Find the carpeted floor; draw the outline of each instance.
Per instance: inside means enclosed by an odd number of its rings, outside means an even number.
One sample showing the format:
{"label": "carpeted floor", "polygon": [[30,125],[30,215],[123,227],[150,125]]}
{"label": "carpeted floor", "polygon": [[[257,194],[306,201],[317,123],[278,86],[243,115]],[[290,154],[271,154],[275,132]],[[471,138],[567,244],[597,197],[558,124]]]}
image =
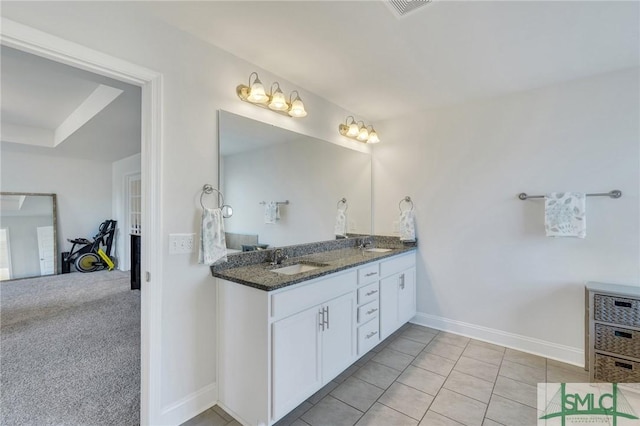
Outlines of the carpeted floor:
{"label": "carpeted floor", "polygon": [[86,274],[76,273],[0,283],[0,425],[12,425],[117,425],[126,426],[139,424],[140,388],[140,291],[130,291],[129,273],[117,271],[102,271]]}

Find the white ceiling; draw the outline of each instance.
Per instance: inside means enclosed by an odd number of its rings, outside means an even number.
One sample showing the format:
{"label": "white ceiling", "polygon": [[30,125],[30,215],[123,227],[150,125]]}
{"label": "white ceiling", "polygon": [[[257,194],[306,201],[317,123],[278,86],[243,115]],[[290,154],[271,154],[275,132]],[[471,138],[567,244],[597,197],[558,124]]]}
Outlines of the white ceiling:
{"label": "white ceiling", "polygon": [[2,150],[27,152],[112,162],[140,152],[141,122],[141,92],[140,88],[3,46],[0,50],[1,68],[0,82],[2,89],[0,103]]}
{"label": "white ceiling", "polygon": [[637,1],[436,1],[402,18],[397,18],[382,1],[264,1],[138,2],[131,6],[146,15],[150,15],[249,61],[368,119],[379,120],[394,117],[411,111],[497,96],[620,69],[639,66],[640,9]]}

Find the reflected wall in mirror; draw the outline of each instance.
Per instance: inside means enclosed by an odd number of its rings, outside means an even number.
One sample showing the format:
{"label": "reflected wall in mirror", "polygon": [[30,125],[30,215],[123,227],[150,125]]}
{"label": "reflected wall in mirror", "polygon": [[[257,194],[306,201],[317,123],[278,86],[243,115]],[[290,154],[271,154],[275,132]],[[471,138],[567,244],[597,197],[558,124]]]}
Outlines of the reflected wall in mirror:
{"label": "reflected wall in mirror", "polygon": [[[336,238],[334,231],[339,200],[347,198],[347,233],[372,234],[371,208],[371,156],[369,152],[363,152],[293,132],[224,111],[219,111],[219,186],[224,195],[226,203],[233,207],[233,217],[225,220],[225,230],[230,233],[252,236],[256,244],[266,244],[270,247],[331,240]],[[288,200],[289,204],[279,204],[279,219],[272,224],[266,220],[266,202],[284,202]],[[240,249],[229,244],[231,249]],[[236,237],[227,241],[237,241]]]}
{"label": "reflected wall in mirror", "polygon": [[0,281],[47,275],[57,274],[57,239],[56,194],[0,192]]}

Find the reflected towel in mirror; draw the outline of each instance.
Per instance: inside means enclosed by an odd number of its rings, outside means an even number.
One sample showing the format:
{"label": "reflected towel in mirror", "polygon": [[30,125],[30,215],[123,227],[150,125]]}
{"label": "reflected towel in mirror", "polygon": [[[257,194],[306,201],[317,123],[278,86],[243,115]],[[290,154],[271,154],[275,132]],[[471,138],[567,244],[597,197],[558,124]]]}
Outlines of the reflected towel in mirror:
{"label": "reflected towel in mirror", "polygon": [[404,242],[416,242],[415,229],[415,214],[414,210],[407,210],[401,212],[399,222],[400,240]]}
{"label": "reflected towel in mirror", "polygon": [[345,237],[347,230],[347,221],[346,214],[345,210],[338,209],[336,216],[336,220],[334,230],[335,235],[339,237]]}
{"label": "reflected towel in mirror", "polygon": [[223,217],[221,209],[212,209],[204,208],[202,214],[202,220],[200,244],[199,257],[199,264],[211,265],[219,261],[227,262],[227,253]]}
{"label": "reflected towel in mirror", "polygon": [[276,201],[270,201],[265,203],[264,220],[265,224],[275,224],[279,218],[278,205]]}

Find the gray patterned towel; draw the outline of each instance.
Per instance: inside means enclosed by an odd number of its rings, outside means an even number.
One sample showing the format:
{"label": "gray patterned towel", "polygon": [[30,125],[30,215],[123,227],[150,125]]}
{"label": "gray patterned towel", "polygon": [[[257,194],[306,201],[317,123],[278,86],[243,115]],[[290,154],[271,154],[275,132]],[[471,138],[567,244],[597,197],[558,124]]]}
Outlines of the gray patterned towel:
{"label": "gray patterned towel", "polygon": [[214,209],[204,208],[202,214],[202,221],[200,245],[199,256],[199,263],[204,264],[211,265],[218,261],[227,261],[227,255],[226,242],[222,212],[220,208]]}
{"label": "gray patterned towel", "polygon": [[584,193],[570,192],[553,192],[545,195],[545,220],[546,236],[553,237],[569,237],[586,238],[586,218],[585,213],[586,201],[586,197]]}

